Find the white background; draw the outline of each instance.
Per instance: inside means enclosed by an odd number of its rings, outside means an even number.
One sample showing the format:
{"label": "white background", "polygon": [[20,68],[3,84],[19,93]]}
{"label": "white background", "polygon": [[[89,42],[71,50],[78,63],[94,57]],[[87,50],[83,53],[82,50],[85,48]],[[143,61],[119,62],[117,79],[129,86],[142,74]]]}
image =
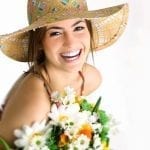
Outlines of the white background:
{"label": "white background", "polygon": [[[125,122],[127,123],[128,128],[126,128],[128,136],[129,143],[128,150],[149,150],[150,148],[149,144],[150,126],[150,112],[149,108],[150,92],[150,56],[149,52],[150,46],[149,47],[150,40],[149,36],[150,32],[150,17],[149,12],[150,6],[147,0],[131,0],[128,1],[130,8],[128,25],[125,31],[119,40],[114,44],[110,47],[102,51],[97,52],[95,56],[95,64],[97,68],[101,71],[103,77],[102,90],[103,95],[106,100],[111,99],[111,102],[116,110],[118,116],[123,117]],[[0,34],[8,33],[19,29],[27,25],[26,8],[26,0],[7,0],[1,1],[0,8]],[[0,103],[2,103],[5,96],[8,90],[16,79],[23,71],[27,70],[27,64],[17,62],[12,60],[5,56],[0,52]],[[107,0],[103,1],[97,0],[88,0],[90,9],[96,8],[103,7],[117,3],[123,2],[123,0]],[[120,150],[125,150],[123,149],[117,149]]]}

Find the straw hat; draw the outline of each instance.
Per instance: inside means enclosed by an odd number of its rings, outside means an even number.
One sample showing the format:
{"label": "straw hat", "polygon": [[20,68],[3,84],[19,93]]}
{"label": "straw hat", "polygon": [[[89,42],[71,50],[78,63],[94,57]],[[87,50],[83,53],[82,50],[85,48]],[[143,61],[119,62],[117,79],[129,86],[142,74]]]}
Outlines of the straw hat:
{"label": "straw hat", "polygon": [[93,50],[100,50],[105,48],[109,46],[115,42],[120,36],[124,30],[125,28],[128,16],[128,5],[126,4],[119,5],[107,8],[96,10],[88,11],[87,5],[85,0],[28,0],[28,16],[29,26],[15,32],[9,34],[3,35],[0,36],[0,48],[3,53],[11,58],[15,60],[24,62],[27,61],[27,57],[29,33],[30,30],[34,30],[41,27],[48,25],[48,24],[66,19],[77,18],[85,18],[91,21],[93,36],[93,40],[94,42],[92,46]]}

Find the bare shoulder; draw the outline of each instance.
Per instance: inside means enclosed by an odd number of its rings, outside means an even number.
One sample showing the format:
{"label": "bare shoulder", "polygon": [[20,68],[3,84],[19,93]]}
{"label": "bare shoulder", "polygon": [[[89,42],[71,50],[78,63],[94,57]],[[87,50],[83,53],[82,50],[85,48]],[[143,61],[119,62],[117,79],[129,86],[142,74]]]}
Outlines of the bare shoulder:
{"label": "bare shoulder", "polygon": [[85,87],[86,87],[85,91],[87,91],[84,93],[89,94],[94,91],[100,86],[102,81],[102,77],[100,71],[93,66],[89,64],[86,64],[84,71],[85,79]]}
{"label": "bare shoulder", "polygon": [[11,143],[12,139],[14,138],[13,135],[13,130],[22,126],[25,124],[27,125],[31,125],[32,123],[36,121],[40,121],[45,118],[50,109],[50,104],[49,97],[43,85],[43,81],[39,78],[35,76],[32,74],[28,74],[26,77],[21,80],[14,92],[9,98],[6,106],[3,113],[0,123],[0,136],[4,137],[5,139]]}
{"label": "bare shoulder", "polygon": [[[34,74],[29,74],[22,80],[16,89],[15,93],[8,101],[8,103],[6,109],[11,110],[12,107],[18,106],[19,108],[23,107],[23,110],[20,111],[26,114],[25,115],[31,114],[29,115],[31,116],[37,114],[37,112],[39,112],[45,109],[45,105],[49,104],[49,98],[47,93],[44,87],[43,81],[39,78],[33,75]],[[40,119],[40,114],[38,114],[36,118],[35,116],[35,120],[38,116]],[[41,107],[44,106],[44,109]]]}

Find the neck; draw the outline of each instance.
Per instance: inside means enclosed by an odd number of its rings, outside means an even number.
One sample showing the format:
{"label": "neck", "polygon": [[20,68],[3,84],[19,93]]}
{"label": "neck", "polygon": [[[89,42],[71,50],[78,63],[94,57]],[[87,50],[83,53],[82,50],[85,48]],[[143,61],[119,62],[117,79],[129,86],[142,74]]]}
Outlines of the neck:
{"label": "neck", "polygon": [[72,71],[62,70],[48,66],[46,66],[47,71],[50,78],[50,85],[52,90],[54,91],[56,90],[60,91],[64,89],[64,87],[69,86],[73,87],[76,91],[79,91],[81,87],[82,82],[83,82],[80,73],[79,75],[79,71],[80,71],[82,70],[78,70]]}

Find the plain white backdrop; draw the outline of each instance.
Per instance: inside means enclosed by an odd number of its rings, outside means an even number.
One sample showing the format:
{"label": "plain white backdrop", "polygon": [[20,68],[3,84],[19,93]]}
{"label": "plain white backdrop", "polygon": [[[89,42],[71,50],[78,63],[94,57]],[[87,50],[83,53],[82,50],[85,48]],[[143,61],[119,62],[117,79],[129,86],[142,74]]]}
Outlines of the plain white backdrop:
{"label": "plain white backdrop", "polygon": [[[115,111],[116,115],[123,119],[126,124],[125,130],[128,135],[129,144],[128,142],[128,149],[117,149],[120,150],[146,150],[150,149],[149,143],[150,125],[149,109],[150,91],[150,58],[149,60],[150,54],[149,55],[150,45],[149,47],[150,39],[149,37],[150,33],[150,22],[149,7],[148,0],[128,0],[129,6],[130,7],[128,24],[126,30],[117,42],[110,47],[102,51],[97,52],[94,56],[95,60],[95,64],[97,68],[101,71],[103,78],[102,89],[101,93],[106,100],[111,100],[110,104],[106,107],[112,107],[108,106],[114,104],[112,108],[116,110]],[[26,5],[27,0],[7,0],[1,1],[0,8],[0,34],[10,33],[19,29],[23,27],[27,26]],[[22,72],[27,70],[27,64],[23,63],[17,62],[7,57],[0,52],[0,103],[3,103],[4,98],[9,89],[14,82]],[[118,4],[126,0],[107,0],[103,1],[97,0],[88,0],[89,8],[94,9],[101,7],[110,6],[113,4]]]}

